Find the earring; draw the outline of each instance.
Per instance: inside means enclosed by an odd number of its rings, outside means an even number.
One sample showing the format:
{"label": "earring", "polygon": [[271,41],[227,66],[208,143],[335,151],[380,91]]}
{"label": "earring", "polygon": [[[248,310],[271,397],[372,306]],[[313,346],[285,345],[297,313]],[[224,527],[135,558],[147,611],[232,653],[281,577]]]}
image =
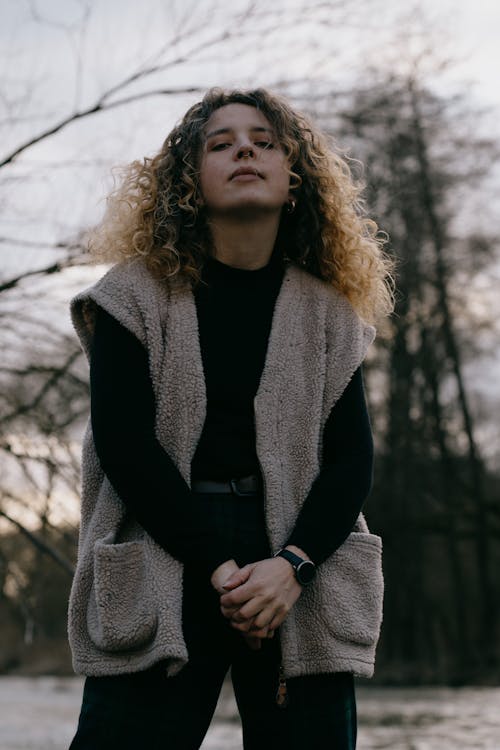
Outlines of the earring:
{"label": "earring", "polygon": [[288,214],[292,214],[295,210],[296,206],[296,200],[292,198],[286,204],[286,209]]}

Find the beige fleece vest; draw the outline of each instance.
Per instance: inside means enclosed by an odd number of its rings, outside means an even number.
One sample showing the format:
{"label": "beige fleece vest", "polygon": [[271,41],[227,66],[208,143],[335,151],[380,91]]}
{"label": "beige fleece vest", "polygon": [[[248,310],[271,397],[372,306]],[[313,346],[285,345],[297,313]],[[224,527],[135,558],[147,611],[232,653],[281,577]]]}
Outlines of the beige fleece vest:
{"label": "beige fleece vest", "polygon": [[[300,508],[320,470],[323,429],[330,410],[341,395],[376,333],[359,319],[346,299],[328,284],[289,263],[276,302],[264,368],[254,403],[258,455],[264,479],[267,532],[274,552],[285,542],[293,527]],[[83,443],[81,523],[77,565],[69,604],[69,636],[75,672],[90,675],[116,674],[144,669],[160,660],[167,660],[167,674],[174,675],[187,663],[188,655],[182,631],[182,564],[158,546],[137,523],[130,521],[124,506],[99,466],[89,425]],[[89,355],[97,306],[102,307],[135,335],[147,349],[157,409],[155,434],[189,485],[191,462],[203,428],[206,410],[206,395],[194,295],[186,285],[161,283],[152,278],[140,259],[115,266],[98,282],[72,300],[72,319],[85,351]],[[359,676],[371,677],[382,616],[383,585],[380,538],[370,533],[361,514],[352,533],[341,547],[319,567],[315,582],[303,592],[280,628],[283,667],[287,677],[324,672],[350,671]]]}

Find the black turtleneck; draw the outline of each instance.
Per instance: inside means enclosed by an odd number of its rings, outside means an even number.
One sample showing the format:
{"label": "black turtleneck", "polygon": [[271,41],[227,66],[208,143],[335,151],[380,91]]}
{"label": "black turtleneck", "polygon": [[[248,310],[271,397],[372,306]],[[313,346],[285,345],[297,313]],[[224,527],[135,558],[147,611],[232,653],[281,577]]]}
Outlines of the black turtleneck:
{"label": "black turtleneck", "polygon": [[264,364],[274,307],[284,275],[284,266],[280,255],[275,251],[267,265],[257,270],[245,270],[232,267],[213,258],[209,259],[203,270],[202,278],[209,286],[199,285],[195,291],[200,341],[207,394],[207,414],[202,434],[192,464],[192,478],[227,478],[259,473],[259,465],[255,450],[255,432],[253,400],[256,394]]}
{"label": "black turtleneck", "polygon": [[[91,353],[91,419],[96,450],[104,471],[120,497],[148,533],[162,546],[182,562],[201,565],[210,573],[221,563],[233,557],[238,561],[238,550],[231,549],[227,540],[208,536],[198,502],[169,456],[160,446],[154,435],[154,396],[149,374],[147,353],[137,339],[104,310],[99,308]],[[264,364],[274,308],[284,274],[282,257],[275,251],[266,267],[253,271],[234,268],[214,258],[207,259],[201,277],[207,284],[199,284],[194,291],[207,395],[206,421],[191,466],[191,479],[227,479],[260,472],[255,449],[255,429],[253,403]],[[324,429],[322,468],[310,491],[287,543],[297,545],[319,564],[335,551],[349,534],[371,486],[373,454],[372,436],[366,407],[361,372],[359,368],[330,414]]]}

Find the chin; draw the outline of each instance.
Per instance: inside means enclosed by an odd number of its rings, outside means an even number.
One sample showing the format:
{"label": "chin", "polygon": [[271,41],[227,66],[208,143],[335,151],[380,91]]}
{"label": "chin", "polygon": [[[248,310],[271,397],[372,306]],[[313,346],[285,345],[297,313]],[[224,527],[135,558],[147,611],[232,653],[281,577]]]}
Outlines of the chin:
{"label": "chin", "polygon": [[281,212],[282,206],[270,205],[267,203],[260,201],[250,201],[236,204],[217,212],[221,215],[245,218],[264,216],[271,214],[280,214]]}

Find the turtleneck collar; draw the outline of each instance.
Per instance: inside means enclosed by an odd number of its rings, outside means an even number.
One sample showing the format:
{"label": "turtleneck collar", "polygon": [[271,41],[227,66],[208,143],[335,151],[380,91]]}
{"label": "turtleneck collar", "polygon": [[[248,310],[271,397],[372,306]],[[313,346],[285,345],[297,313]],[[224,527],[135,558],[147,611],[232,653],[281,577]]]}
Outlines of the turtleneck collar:
{"label": "turtleneck collar", "polygon": [[284,269],[284,263],[282,252],[275,246],[268,263],[264,266],[258,269],[243,269],[232,266],[212,256],[207,258],[203,271],[203,276],[207,279],[225,281],[233,283],[254,283],[258,284],[280,275]]}

